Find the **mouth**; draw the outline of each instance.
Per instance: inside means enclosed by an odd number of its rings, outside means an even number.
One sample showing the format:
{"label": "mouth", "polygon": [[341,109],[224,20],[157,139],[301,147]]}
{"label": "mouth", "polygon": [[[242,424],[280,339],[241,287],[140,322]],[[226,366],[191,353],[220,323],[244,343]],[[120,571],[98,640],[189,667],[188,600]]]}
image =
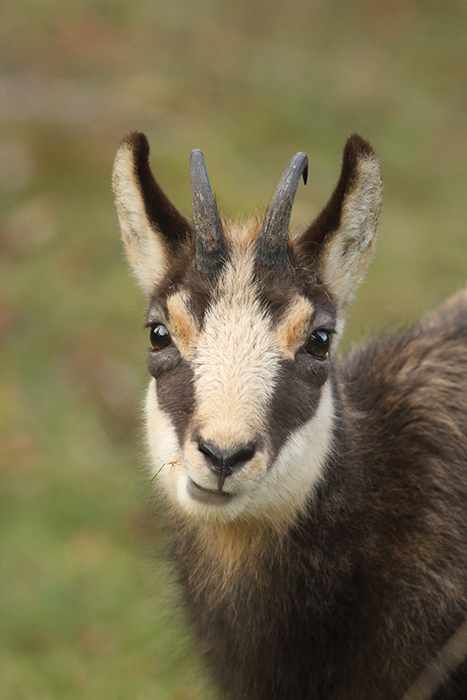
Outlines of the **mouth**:
{"label": "mouth", "polygon": [[234,494],[228,493],[221,490],[211,490],[200,486],[190,479],[189,478],[187,489],[189,495],[195,500],[203,504],[218,505],[223,505],[229,502],[234,496]]}

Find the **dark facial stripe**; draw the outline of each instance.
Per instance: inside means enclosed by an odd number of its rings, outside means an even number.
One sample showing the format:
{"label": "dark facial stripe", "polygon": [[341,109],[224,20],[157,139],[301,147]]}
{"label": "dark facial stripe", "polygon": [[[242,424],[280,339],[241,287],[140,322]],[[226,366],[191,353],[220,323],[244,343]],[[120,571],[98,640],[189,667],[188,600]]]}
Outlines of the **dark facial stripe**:
{"label": "dark facial stripe", "polygon": [[[157,378],[156,391],[159,404],[162,410],[169,415],[176,431],[179,442],[183,444],[184,438],[194,410],[194,378],[193,371],[189,362],[180,357],[175,365],[159,374]],[[151,372],[151,362],[149,362],[150,370]]]}
{"label": "dark facial stripe", "polygon": [[274,459],[290,434],[310,420],[316,412],[320,400],[322,387],[329,375],[329,360],[321,361],[308,355],[303,351],[298,351],[295,361],[287,360],[282,361],[279,372],[279,378],[269,407],[268,430],[272,445]]}

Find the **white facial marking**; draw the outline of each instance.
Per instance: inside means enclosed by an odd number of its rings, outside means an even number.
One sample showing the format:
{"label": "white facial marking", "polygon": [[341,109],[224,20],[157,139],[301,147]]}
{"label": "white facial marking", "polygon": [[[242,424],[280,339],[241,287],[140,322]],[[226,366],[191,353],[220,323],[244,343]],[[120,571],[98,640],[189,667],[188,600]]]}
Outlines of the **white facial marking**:
{"label": "white facial marking", "polygon": [[251,283],[247,284],[238,283],[238,268],[233,266],[226,271],[223,293],[207,312],[193,365],[195,374],[196,420],[200,426],[203,439],[213,442],[222,449],[230,449],[253,440],[263,427],[266,407],[273,392],[277,374],[279,359],[271,328],[271,319],[264,314]]}
{"label": "white facial marking", "polygon": [[152,477],[156,477],[168,496],[174,500],[177,475],[182,473],[181,451],[176,431],[168,414],[160,407],[157,397],[155,379],[151,379],[149,385],[146,401],[147,429],[148,442],[151,459],[150,472]]}

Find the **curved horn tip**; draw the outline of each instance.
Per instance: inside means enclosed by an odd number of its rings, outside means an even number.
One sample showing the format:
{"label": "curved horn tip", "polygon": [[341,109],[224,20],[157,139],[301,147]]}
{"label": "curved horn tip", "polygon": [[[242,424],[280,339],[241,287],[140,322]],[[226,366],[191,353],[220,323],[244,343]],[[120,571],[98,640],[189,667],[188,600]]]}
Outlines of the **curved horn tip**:
{"label": "curved horn tip", "polygon": [[280,269],[284,268],[287,257],[289,227],[291,212],[297,188],[302,176],[306,185],[308,170],[308,156],[303,152],[298,152],[291,159],[280,180],[263,222],[262,229],[258,240],[257,251],[257,257],[265,267]]}
{"label": "curved horn tip", "polygon": [[303,169],[302,176],[304,185],[306,185],[307,184],[309,167],[309,163],[307,155],[305,153],[301,152],[301,154],[304,158],[305,162]]}
{"label": "curved horn tip", "polygon": [[295,154],[292,160],[302,171],[302,175],[303,181],[305,185],[307,184],[309,160],[307,154],[303,152],[299,152]]}

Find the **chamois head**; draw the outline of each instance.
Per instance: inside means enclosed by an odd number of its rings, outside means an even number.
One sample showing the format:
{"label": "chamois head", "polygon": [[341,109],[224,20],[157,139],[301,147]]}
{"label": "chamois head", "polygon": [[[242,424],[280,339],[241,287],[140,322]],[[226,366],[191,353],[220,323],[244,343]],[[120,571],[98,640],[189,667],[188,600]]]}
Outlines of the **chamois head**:
{"label": "chamois head", "polygon": [[328,204],[312,224],[292,240],[288,237],[292,203],[302,174],[306,181],[307,156],[298,152],[284,172],[264,220],[257,216],[244,226],[228,222],[219,216],[201,151],[191,152],[193,224],[186,220],[169,201],[153,177],[148,163],[149,147],[145,136],[136,132],[124,140],[116,156],[113,181],[122,234],[130,262],[149,299],[147,317],[152,348],[148,363],[151,379],[147,398],[148,432],[153,468],[168,499],[180,513],[201,521],[219,523],[247,517],[276,522],[294,519],[322,474],[332,443],[334,409],[331,373],[333,347],[343,327],[344,310],[370,258],[381,205],[382,189],[377,159],[369,144],[355,134],[345,144],[340,180]]}

